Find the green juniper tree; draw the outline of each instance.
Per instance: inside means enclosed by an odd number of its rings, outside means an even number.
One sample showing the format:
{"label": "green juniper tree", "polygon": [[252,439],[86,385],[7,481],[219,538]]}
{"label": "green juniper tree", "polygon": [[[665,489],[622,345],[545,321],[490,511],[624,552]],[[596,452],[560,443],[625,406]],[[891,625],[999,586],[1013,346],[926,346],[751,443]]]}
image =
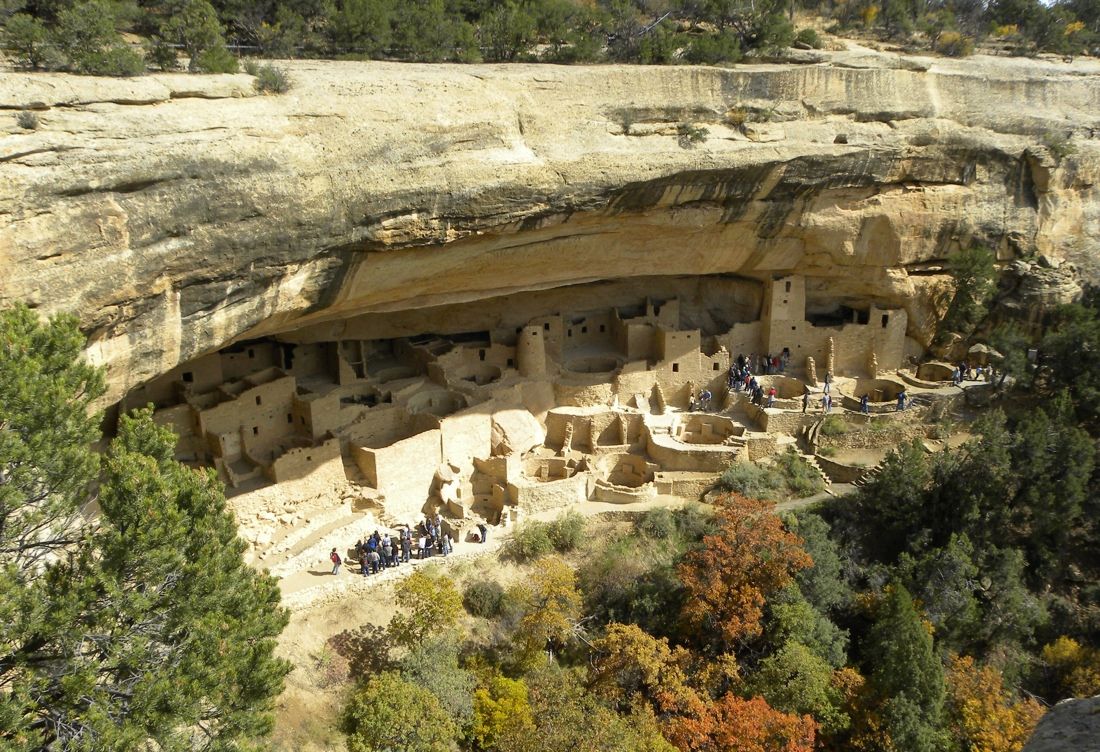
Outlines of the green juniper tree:
{"label": "green juniper tree", "polygon": [[34,69],[41,68],[48,58],[48,29],[42,21],[25,13],[17,13],[8,18],[4,26],[2,38],[4,48],[12,52],[17,65]]}
{"label": "green juniper tree", "polygon": [[986,248],[974,247],[953,253],[948,260],[948,267],[954,281],[955,291],[940,326],[941,337],[953,331],[968,337],[986,315],[988,303],[996,287],[995,255]]}
{"label": "green juniper tree", "polygon": [[888,588],[880,613],[869,635],[868,660],[871,686],[882,704],[881,712],[885,727],[896,749],[912,752],[932,752],[943,747],[943,711],[946,689],[943,667],[933,648],[932,636],[921,620],[908,591],[898,583]]}
{"label": "green juniper tree", "polygon": [[237,71],[237,61],[226,49],[222,26],[215,10],[207,0],[184,0],[173,12],[161,29],[161,37],[180,45],[189,57],[188,70],[192,72],[231,73]]}
{"label": "green juniper tree", "polygon": [[100,75],[132,76],[144,73],[144,62],[142,56],[125,45],[118,30],[122,15],[127,9],[107,0],[85,0],[63,9],[58,13],[52,36],[56,47],[67,60],[69,69],[81,73]]}
{"label": "green juniper tree", "polygon": [[0,314],[0,688],[0,745],[6,750],[241,750],[270,729],[272,706],[289,666],[274,657],[275,638],[286,623],[275,581],[248,568],[220,485],[212,474],[195,472],[173,460],[175,435],[153,424],[149,409],[121,419],[118,435],[102,462],[90,447],[100,436],[90,406],[103,391],[102,374],[81,361],[83,340],[72,318],[58,318],[44,325],[24,306]]}

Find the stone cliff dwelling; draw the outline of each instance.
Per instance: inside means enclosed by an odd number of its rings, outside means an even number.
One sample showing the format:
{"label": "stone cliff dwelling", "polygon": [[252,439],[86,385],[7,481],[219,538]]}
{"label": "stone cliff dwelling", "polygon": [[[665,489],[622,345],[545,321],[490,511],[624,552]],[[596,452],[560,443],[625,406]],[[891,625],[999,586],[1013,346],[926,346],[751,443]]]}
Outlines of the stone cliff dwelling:
{"label": "stone cliff dwelling", "polygon": [[[664,494],[697,498],[729,463],[766,458],[820,416],[802,412],[803,393],[820,390],[826,373],[832,374],[850,408],[866,391],[876,412],[889,410],[904,384],[892,375],[923,348],[908,337],[905,310],[808,301],[803,277],[778,275],[763,282],[727,277],[664,281],[651,285],[663,295],[644,296],[645,281],[605,283],[591,290],[549,291],[393,316],[363,316],[236,344],[183,365],[127,395],[123,408],[154,403],[156,420],[179,433],[178,459],[197,465],[214,467],[238,500],[266,486],[304,478],[322,470],[340,474],[354,490],[351,512],[370,512],[380,524],[406,524],[439,510],[457,532],[472,520],[508,525],[523,514],[592,500],[627,503]],[[744,392],[726,388],[731,364],[737,356],[789,355],[785,373],[758,376],[764,389],[777,389],[773,408],[753,406]],[[690,411],[692,398],[707,389],[715,396],[708,411]],[[576,309],[582,301],[607,301],[607,307]]]}

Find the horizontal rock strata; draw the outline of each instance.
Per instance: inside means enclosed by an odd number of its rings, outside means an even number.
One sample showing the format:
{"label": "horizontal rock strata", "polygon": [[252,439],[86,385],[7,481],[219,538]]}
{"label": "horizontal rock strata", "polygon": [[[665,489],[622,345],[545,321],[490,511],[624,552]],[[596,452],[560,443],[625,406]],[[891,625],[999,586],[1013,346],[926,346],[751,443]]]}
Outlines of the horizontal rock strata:
{"label": "horizontal rock strata", "polygon": [[805,275],[809,306],[851,301],[908,308],[911,336],[924,341],[944,283],[942,260],[953,248],[988,243],[1005,260],[1041,255],[1075,265],[1086,279],[1100,280],[1100,65],[976,57],[962,61],[898,57],[857,50],[821,55],[812,64],[691,67],[436,66],[380,63],[287,62],[293,89],[282,96],[255,96],[247,76],[153,76],[129,81],[7,72],[0,79],[0,110],[39,110],[41,128],[23,132],[10,117],[0,135],[0,305],[21,299],[45,312],[74,311],[91,337],[89,357],[108,368],[111,400],[181,363],[237,340],[325,325],[352,317],[466,303],[527,291],[632,277],[733,275],[760,280],[782,272]]}

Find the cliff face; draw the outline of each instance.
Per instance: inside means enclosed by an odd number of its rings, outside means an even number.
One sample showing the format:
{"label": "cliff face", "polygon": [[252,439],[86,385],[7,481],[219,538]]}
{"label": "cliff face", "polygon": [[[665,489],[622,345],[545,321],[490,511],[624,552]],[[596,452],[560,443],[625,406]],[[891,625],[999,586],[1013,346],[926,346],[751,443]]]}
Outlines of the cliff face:
{"label": "cliff face", "polygon": [[133,81],[6,73],[0,79],[0,108],[43,108],[41,129],[21,132],[10,117],[0,137],[0,305],[22,299],[45,311],[75,311],[91,336],[90,358],[109,367],[110,397],[228,342],[366,314],[469,302],[519,292],[625,277],[732,274],[761,279],[782,271],[804,274],[811,306],[858,300],[908,308],[912,337],[924,338],[942,279],[937,261],[958,246],[985,242],[1005,259],[1039,253],[1074,263],[1088,280],[1100,275],[1100,65],[983,58],[956,61],[895,57],[858,51],[823,55],[813,64],[742,66],[731,70],[691,67],[428,66],[378,63],[299,62],[287,64],[294,87],[284,96],[254,96],[247,76],[153,76]]}
{"label": "cliff face", "polygon": [[1065,752],[1069,750],[1076,752],[1100,752],[1100,696],[1095,697],[1063,700],[1052,707],[1042,718],[1024,748],[1023,752]]}

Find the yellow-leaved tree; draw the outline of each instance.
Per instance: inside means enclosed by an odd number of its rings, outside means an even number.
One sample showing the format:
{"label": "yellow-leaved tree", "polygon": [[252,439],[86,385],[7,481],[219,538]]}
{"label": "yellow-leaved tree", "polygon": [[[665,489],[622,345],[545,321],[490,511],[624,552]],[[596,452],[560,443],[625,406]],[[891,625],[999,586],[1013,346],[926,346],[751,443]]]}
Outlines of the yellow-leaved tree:
{"label": "yellow-leaved tree", "polygon": [[419,569],[396,586],[395,601],[401,611],[393,617],[388,628],[388,637],[394,644],[411,650],[423,644],[428,638],[444,633],[454,625],[462,611],[462,598],[453,581],[446,576],[431,570]]}
{"label": "yellow-leaved tree", "polygon": [[1062,636],[1043,647],[1041,657],[1050,672],[1050,691],[1056,694],[1051,700],[1063,699],[1069,697],[1089,697],[1100,693],[1100,650],[1081,644],[1073,638]]}
{"label": "yellow-leaved tree", "polygon": [[975,752],[1019,752],[1045,709],[1037,702],[1029,698],[1017,698],[1005,687],[1002,673],[993,666],[979,666],[971,656],[952,656],[947,677],[948,687],[948,710],[951,732],[962,748]]}
{"label": "yellow-leaved tree", "polygon": [[528,690],[524,681],[510,679],[495,673],[484,685],[475,691],[473,705],[473,721],[470,735],[476,749],[489,750],[496,748],[498,740],[505,737],[529,735],[535,728]]}
{"label": "yellow-leaved tree", "polygon": [[523,615],[515,635],[522,661],[529,665],[537,661],[539,655],[544,651],[551,657],[558,648],[571,640],[580,615],[582,599],[577,587],[575,572],[567,563],[556,557],[549,557],[540,561],[528,584],[522,588]]}

